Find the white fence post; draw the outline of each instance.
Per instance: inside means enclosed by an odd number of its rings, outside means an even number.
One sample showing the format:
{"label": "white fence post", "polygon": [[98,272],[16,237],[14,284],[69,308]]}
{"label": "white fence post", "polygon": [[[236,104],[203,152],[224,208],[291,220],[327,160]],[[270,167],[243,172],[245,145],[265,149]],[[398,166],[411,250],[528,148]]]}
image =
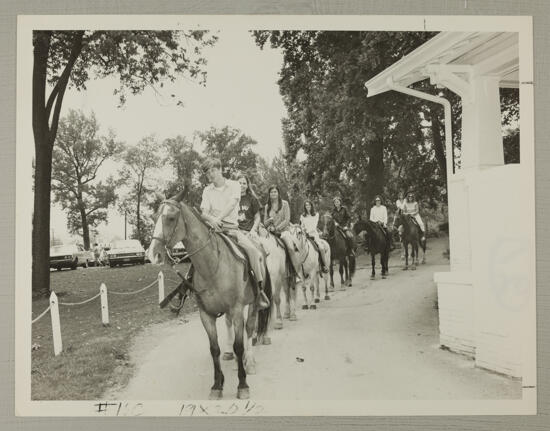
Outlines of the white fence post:
{"label": "white fence post", "polygon": [[54,354],[56,357],[62,350],[62,342],[60,326],[60,320],[59,313],[58,302],[56,294],[52,291],[50,298],[50,311],[52,327],[53,338]]}
{"label": "white fence post", "polygon": [[108,326],[109,324],[108,298],[106,285],[103,282],[100,287],[101,310],[101,312],[102,322],[104,326]]}
{"label": "white fence post", "polygon": [[163,301],[165,297],[164,286],[164,276],[162,271],[160,271],[158,275],[158,289],[159,299],[159,303]]}

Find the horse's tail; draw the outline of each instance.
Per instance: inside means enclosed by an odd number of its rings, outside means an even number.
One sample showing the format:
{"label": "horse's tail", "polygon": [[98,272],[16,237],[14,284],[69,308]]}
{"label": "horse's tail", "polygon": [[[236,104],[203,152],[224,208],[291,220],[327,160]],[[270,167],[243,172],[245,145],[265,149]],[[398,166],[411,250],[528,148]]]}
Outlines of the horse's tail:
{"label": "horse's tail", "polygon": [[271,314],[271,309],[273,301],[272,298],[272,284],[270,274],[266,269],[266,276],[264,282],[264,292],[269,300],[270,304],[268,308],[263,309],[258,312],[257,335],[260,336],[266,334],[268,327]]}
{"label": "horse's tail", "polygon": [[356,269],[356,258],[354,254],[350,254],[348,257],[349,267],[350,277],[353,277],[354,274]]}

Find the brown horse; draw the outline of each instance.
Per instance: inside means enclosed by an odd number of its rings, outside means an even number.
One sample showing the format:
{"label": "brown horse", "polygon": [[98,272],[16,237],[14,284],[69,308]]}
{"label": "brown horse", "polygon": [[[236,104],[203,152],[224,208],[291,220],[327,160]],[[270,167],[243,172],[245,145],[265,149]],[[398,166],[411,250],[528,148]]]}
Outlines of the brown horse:
{"label": "brown horse", "polygon": [[[214,367],[214,382],[210,394],[211,399],[221,399],[225,379],[220,366],[220,349],[217,336],[216,319],[224,314],[234,329],[234,338],[233,349],[237,358],[239,382],[237,392],[237,398],[244,399],[249,397],[249,386],[247,386],[245,364],[250,361],[253,365],[252,339],[255,326],[259,337],[265,333],[269,322],[270,308],[258,311],[255,299],[257,292],[256,284],[248,274],[247,265],[243,260],[236,257],[230,247],[216,231],[204,221],[198,212],[183,201],[183,191],[174,197],[163,201],[160,207],[151,244],[147,252],[151,263],[162,264],[167,260],[167,250],[171,249],[177,242],[182,241],[195,268],[192,290],[199,307],[200,318],[209,338],[210,350]],[[271,300],[271,287],[268,275],[266,277],[264,291]],[[245,315],[246,323],[247,340],[244,344]]]}
{"label": "brown horse", "polygon": [[331,252],[330,267],[330,284],[332,289],[334,289],[334,284],[333,277],[334,273],[333,260],[338,260],[339,264],[339,271],[341,282],[340,286],[343,290],[347,286],[352,286],[352,279],[355,272],[355,255],[348,250],[348,246],[346,242],[345,233],[338,229],[331,215],[327,213],[323,216],[324,220],[323,234],[330,247]]}

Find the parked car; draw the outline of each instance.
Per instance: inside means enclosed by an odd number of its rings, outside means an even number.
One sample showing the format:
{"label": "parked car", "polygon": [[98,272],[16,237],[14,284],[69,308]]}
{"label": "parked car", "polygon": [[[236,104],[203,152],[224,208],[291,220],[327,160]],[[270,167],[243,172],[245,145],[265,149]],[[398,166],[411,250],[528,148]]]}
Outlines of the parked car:
{"label": "parked car", "polygon": [[50,247],[50,268],[55,268],[60,271],[63,268],[70,268],[74,270],[79,266],[86,267],[95,265],[95,258],[93,252],[84,250],[82,246],[74,244],[67,244]]}
{"label": "parked car", "polygon": [[130,240],[117,240],[112,242],[108,248],[107,255],[107,260],[111,268],[117,265],[130,264],[145,264],[145,250],[139,241],[135,239]]}

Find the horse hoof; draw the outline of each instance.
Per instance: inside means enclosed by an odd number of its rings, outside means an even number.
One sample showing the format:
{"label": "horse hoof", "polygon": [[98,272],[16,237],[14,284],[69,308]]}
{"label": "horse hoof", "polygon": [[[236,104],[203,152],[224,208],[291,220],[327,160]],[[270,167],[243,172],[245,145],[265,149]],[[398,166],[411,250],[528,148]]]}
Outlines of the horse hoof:
{"label": "horse hoof", "polygon": [[258,342],[257,337],[253,337],[252,340],[252,346],[255,346],[257,343]]}
{"label": "horse hoof", "polygon": [[316,308],[318,307],[314,304],[310,305],[309,309],[314,310],[318,309]]}
{"label": "horse hoof", "polygon": [[371,275],[370,279],[373,280],[375,279],[375,276],[373,275]]}
{"label": "horse hoof", "polygon": [[424,264],[426,263],[425,259],[423,259],[421,263]]}
{"label": "horse hoof", "polygon": [[410,269],[412,270],[416,270],[416,266],[414,266]]}
{"label": "horse hoof", "polygon": [[285,313],[283,317],[285,318],[283,319],[289,319],[290,317],[290,313]]}
{"label": "horse hoof", "polygon": [[279,330],[283,328],[283,324],[282,321],[276,321],[274,324],[274,329],[275,329]]}
{"label": "horse hoof", "polygon": [[402,268],[404,271],[409,269],[407,266]]}
{"label": "horse hoof", "polygon": [[263,345],[269,345],[271,344],[271,340],[270,337],[266,336],[264,336],[262,342]]}
{"label": "horse hoof", "polygon": [[315,298],[315,302],[314,300],[315,303],[320,303],[320,299],[319,298]]}
{"label": "horse hoof", "polygon": [[223,390],[219,389],[211,389],[209,396],[209,399],[212,400],[218,400],[223,398]]}
{"label": "horse hoof", "polygon": [[239,399],[249,399],[250,397],[250,395],[249,388],[238,388],[237,397]]}
{"label": "horse hoof", "polygon": [[224,352],[223,356],[222,357],[223,360],[233,360],[234,358],[234,356],[233,352]]}
{"label": "horse hoof", "polygon": [[323,298],[326,300],[330,300],[330,296],[328,295],[327,295]]}
{"label": "horse hoof", "polygon": [[386,279],[388,277],[386,275],[382,275],[382,279]]}
{"label": "horse hoof", "polygon": [[295,315],[291,315],[289,319],[291,321],[297,321],[297,316]]}
{"label": "horse hoof", "polygon": [[308,305],[303,305],[302,308],[303,310],[307,310],[309,308]]}

